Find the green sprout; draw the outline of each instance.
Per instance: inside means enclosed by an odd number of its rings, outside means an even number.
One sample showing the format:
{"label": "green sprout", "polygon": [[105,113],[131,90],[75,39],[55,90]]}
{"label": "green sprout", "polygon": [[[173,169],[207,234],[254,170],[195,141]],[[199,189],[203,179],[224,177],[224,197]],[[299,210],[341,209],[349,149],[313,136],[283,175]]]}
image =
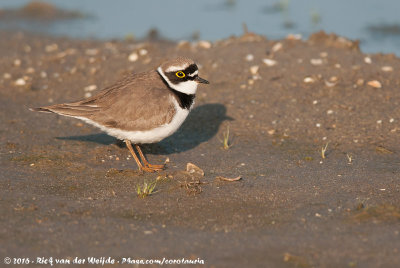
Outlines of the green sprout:
{"label": "green sprout", "polygon": [[329,142],[327,142],[325,146],[321,148],[321,155],[322,159],[325,159],[326,157],[325,153],[326,153]]}
{"label": "green sprout", "polygon": [[232,145],[232,144],[230,140],[230,133],[229,126],[227,126],[227,131],[225,132],[223,132],[223,139],[221,140],[223,149],[228,150]]}
{"label": "green sprout", "polygon": [[150,182],[144,181],[142,186],[138,184],[136,187],[137,194],[139,198],[144,198],[152,194],[153,193],[157,183],[157,180],[156,180],[152,182]]}

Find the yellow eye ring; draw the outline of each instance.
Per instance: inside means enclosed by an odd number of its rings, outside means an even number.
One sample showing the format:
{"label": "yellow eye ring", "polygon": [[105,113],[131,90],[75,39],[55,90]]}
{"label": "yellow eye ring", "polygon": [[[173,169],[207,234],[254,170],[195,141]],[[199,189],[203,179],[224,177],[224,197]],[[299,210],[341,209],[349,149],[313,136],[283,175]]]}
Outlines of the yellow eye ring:
{"label": "yellow eye ring", "polygon": [[184,78],[185,77],[185,73],[182,71],[178,71],[177,73],[176,71],[176,76],[179,78]]}

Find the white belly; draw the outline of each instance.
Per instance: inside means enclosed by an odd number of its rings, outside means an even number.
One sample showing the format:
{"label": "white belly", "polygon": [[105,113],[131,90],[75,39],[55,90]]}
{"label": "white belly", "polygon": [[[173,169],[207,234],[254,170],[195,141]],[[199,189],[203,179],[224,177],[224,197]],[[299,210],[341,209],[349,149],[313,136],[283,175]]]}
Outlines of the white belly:
{"label": "white belly", "polygon": [[105,127],[89,119],[81,117],[75,117],[82,120],[89,124],[97,127],[108,134],[122,140],[129,140],[133,143],[154,143],[160,141],[165,138],[173,134],[182,124],[188,115],[190,110],[186,109],[182,109],[174,98],[176,113],[171,122],[150,130],[144,131],[128,131],[112,128]]}

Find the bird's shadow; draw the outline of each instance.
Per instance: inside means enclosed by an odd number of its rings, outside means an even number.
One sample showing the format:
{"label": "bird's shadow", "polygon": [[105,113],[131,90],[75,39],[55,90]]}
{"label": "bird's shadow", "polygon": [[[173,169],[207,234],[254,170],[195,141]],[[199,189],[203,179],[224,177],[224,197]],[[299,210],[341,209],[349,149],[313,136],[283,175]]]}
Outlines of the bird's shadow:
{"label": "bird's shadow", "polygon": [[[163,154],[163,155],[182,152],[192,149],[200,144],[209,140],[217,134],[220,124],[226,120],[233,120],[232,118],[226,115],[226,108],[224,105],[217,103],[212,104],[204,104],[193,109],[179,130],[169,137],[155,144],[147,144],[143,146],[144,151],[153,154]],[[104,133],[98,133],[89,135],[75,136],[57,137],[57,139],[64,140],[72,140],[88,142],[92,142],[105,145],[116,144],[122,147],[124,143],[117,139]]]}

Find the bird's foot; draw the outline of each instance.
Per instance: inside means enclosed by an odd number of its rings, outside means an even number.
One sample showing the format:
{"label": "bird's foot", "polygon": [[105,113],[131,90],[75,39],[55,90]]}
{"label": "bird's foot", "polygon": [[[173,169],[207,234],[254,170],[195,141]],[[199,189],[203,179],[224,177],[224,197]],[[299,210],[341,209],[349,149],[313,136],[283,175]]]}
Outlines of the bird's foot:
{"label": "bird's foot", "polygon": [[145,168],[155,171],[160,171],[164,169],[165,167],[165,165],[155,165],[147,163],[147,164],[144,165],[144,169]]}
{"label": "bird's foot", "polygon": [[151,173],[160,171],[164,169],[165,167],[165,165],[158,165],[146,164],[140,168],[141,170],[145,172],[149,172]]}

